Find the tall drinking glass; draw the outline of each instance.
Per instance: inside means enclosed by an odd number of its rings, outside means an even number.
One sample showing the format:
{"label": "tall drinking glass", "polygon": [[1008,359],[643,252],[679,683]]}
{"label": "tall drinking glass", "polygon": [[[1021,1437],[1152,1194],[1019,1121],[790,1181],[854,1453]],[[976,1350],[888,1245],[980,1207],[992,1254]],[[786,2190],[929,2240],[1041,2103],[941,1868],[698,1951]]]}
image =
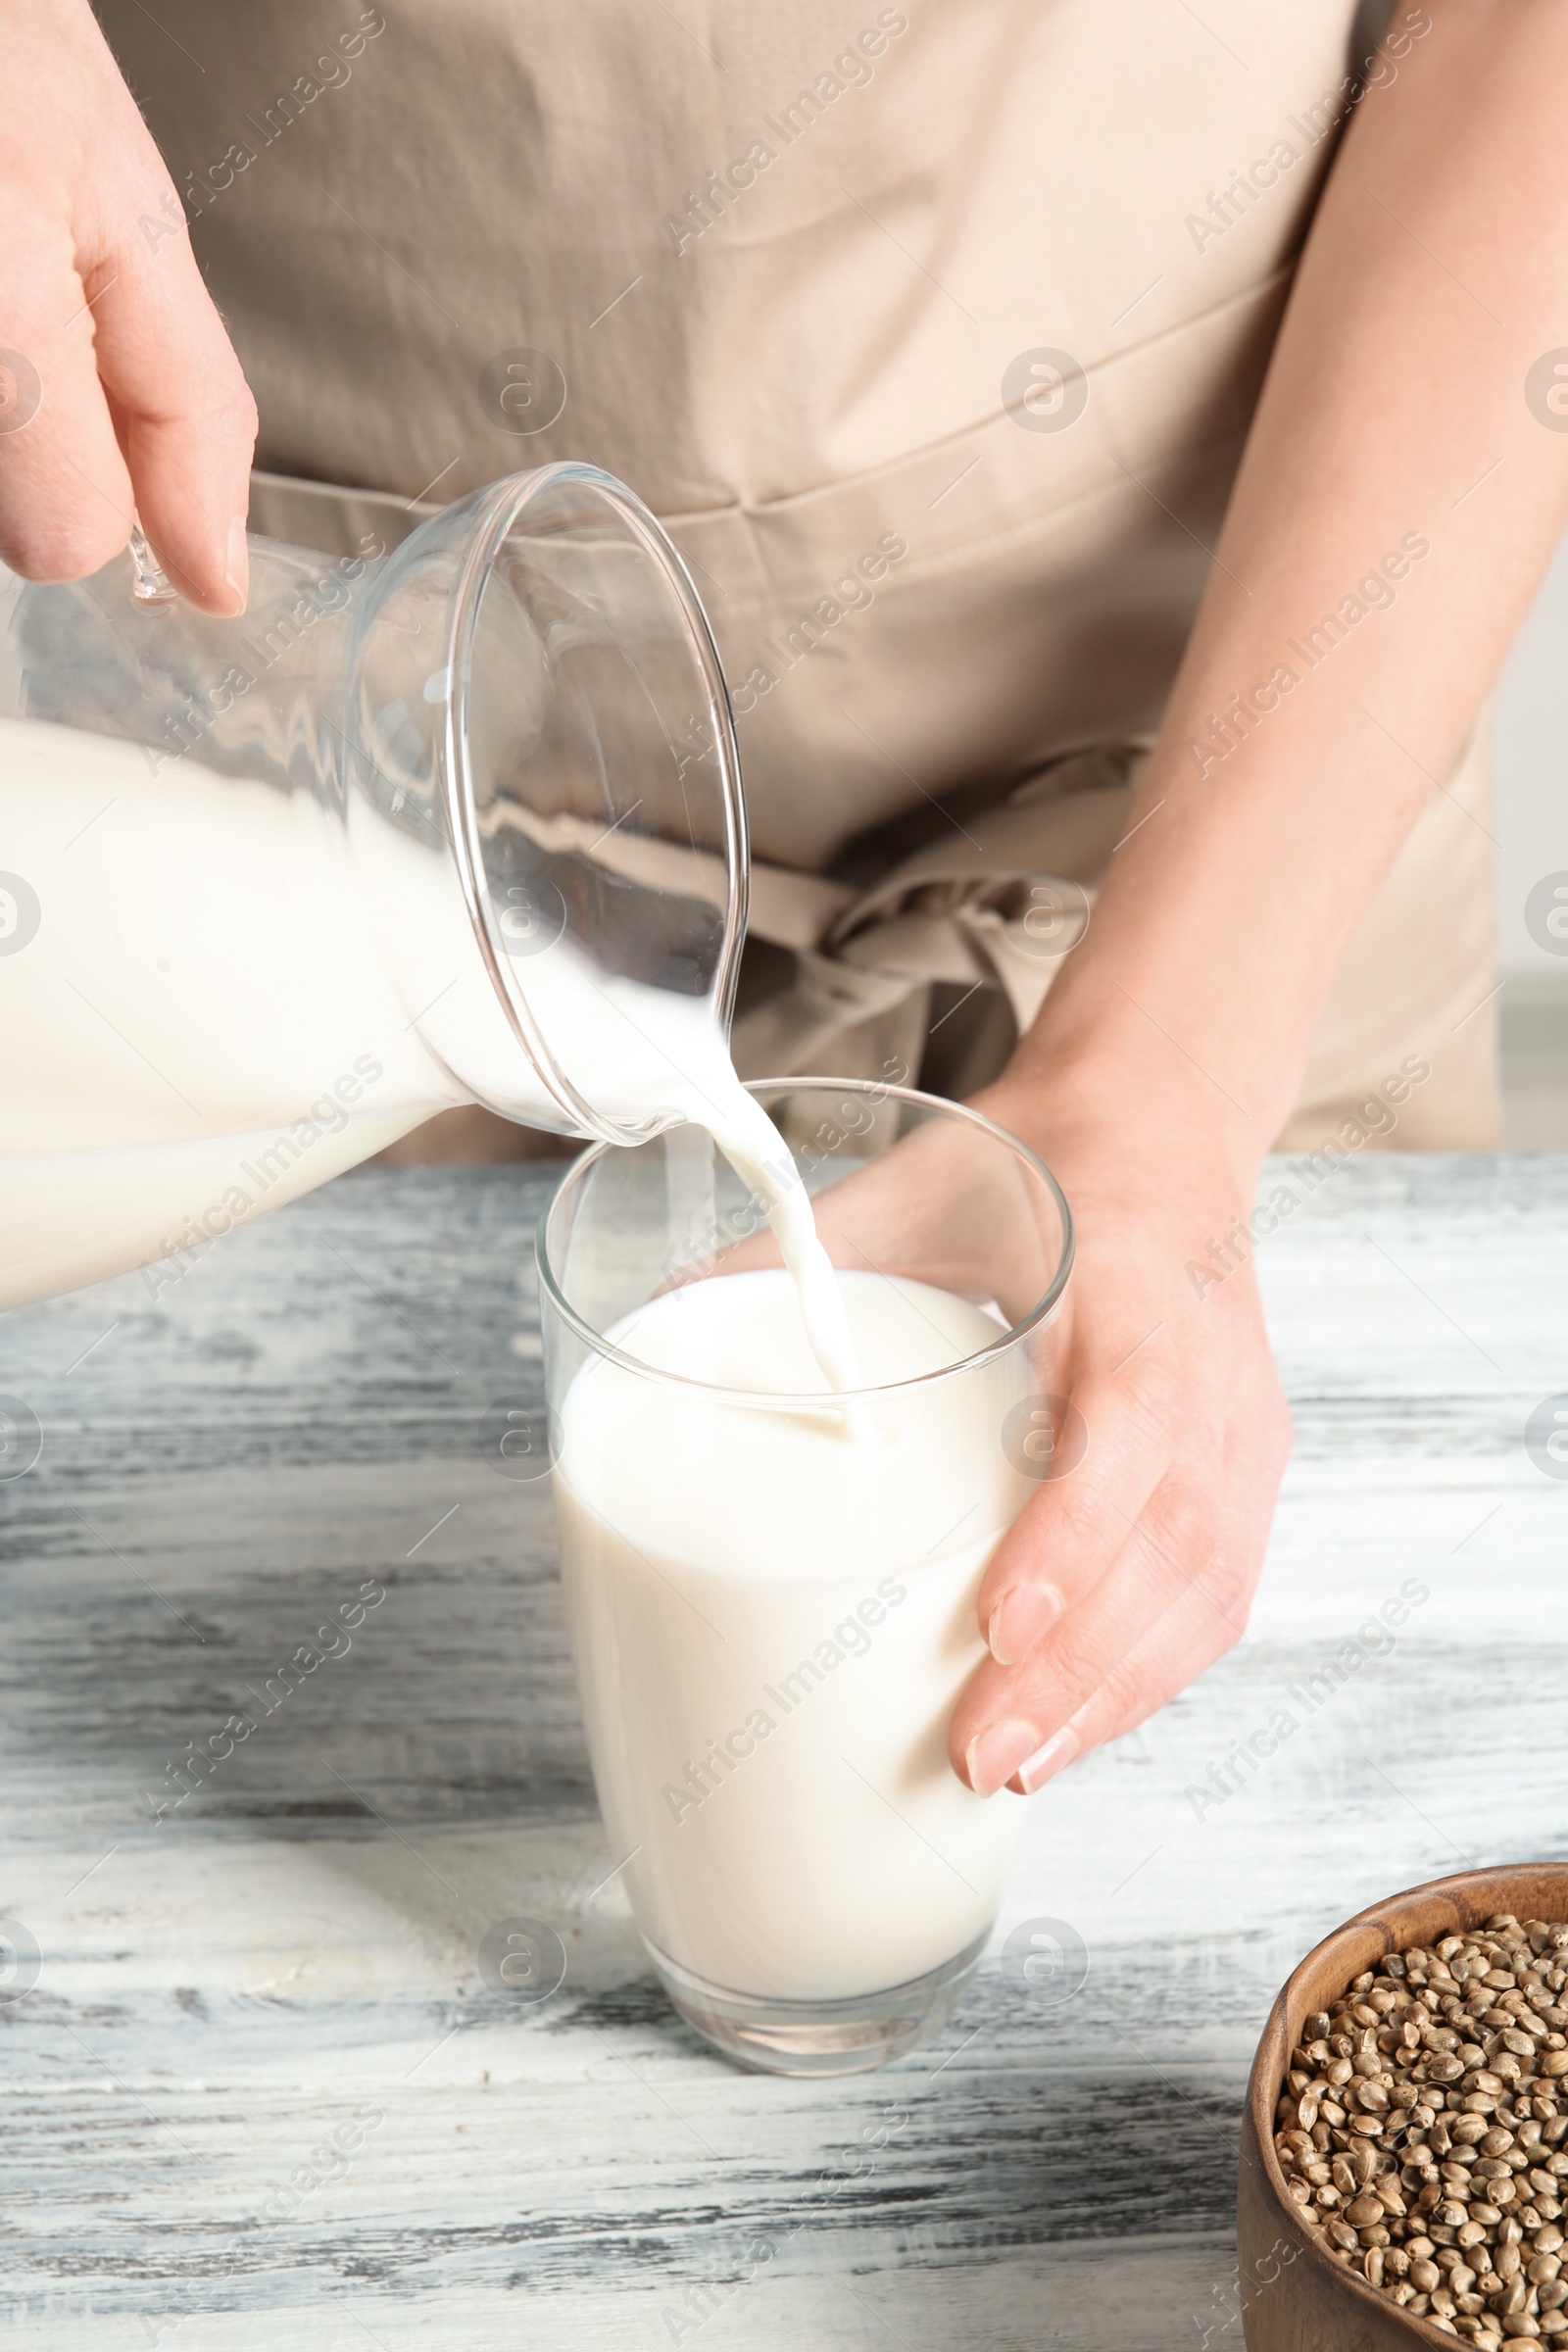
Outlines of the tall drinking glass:
{"label": "tall drinking glass", "polygon": [[710,2040],[753,2066],[806,2076],[862,2071],[912,2047],[950,2013],[998,1915],[1020,1829],[1021,1798],[973,1795],[949,1765],[946,1734],[955,1699],[983,1653],[976,1590],[994,1546],[1042,1477],[1071,1470],[1053,1362],[1072,1250],[1070,1213],[1052,1175],[1024,1146],[973,1111],[891,1084],[802,1079],[755,1085],[805,1180],[851,1316],[864,1386],[851,1397],[827,1390],[808,1345],[793,1285],[756,1203],[700,1128],[682,1126],[633,1150],[592,1149],[569,1171],[541,1222],[539,1249],[555,1498],[573,1648],[600,1803],[642,1936],[676,2008]]}

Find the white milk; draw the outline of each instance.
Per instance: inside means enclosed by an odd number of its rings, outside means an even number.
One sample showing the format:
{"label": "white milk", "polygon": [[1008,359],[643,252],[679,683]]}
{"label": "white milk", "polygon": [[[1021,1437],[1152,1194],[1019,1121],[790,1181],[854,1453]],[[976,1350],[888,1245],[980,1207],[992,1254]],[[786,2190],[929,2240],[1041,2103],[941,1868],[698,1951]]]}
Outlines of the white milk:
{"label": "white milk", "polygon": [[[421,996],[440,1001],[447,1035],[462,1035],[466,1067],[492,1101],[515,1099],[519,1054],[477,955],[461,902],[430,853],[388,826],[376,832],[372,906],[355,879],[341,823],[309,795],[215,774],[187,757],[152,773],[140,745],[44,723],[0,721],[0,872],[21,875],[39,905],[36,932],[0,960],[0,1307],[54,1294],[172,1252],[175,1268],[260,1208],[279,1205],[468,1096],[419,1035],[387,968],[372,922],[390,916],[417,936]],[[837,1386],[855,1386],[853,1351],[805,1193],[774,1128],[739,1084],[708,1004],[598,972],[564,940],[518,967],[538,1022],[603,1111],[619,1120],[677,1114],[708,1126],[767,1208],[813,1322],[819,1359]]]}
{"label": "white milk", "polygon": [[[555,1481],[564,1576],[600,1804],[641,1926],[663,1953],[722,1988],[768,1997],[834,1998],[891,1987],[951,1959],[991,1926],[1014,1853],[1023,1802],[1006,1791],[983,1801],[960,1785],[947,1760],[947,1726],[956,1694],[984,1653],[974,1607],[983,1565],[1028,1491],[1001,1451],[1001,1423],[1030,1377],[1016,1351],[980,1371],[879,1397],[874,1443],[847,1441],[837,1413],[747,1410],[591,1357],[564,1399]],[[659,1297],[608,1335],[627,1354],[696,1381],[778,1393],[825,1393],[804,1340],[789,1275],[776,1271],[715,1277]],[[996,1343],[1001,1320],[933,1287],[854,1271],[837,1277],[867,1384],[913,1379]]]}
{"label": "white milk", "polygon": [[0,961],[0,1306],[54,1294],[180,1249],[200,1249],[257,1209],[291,1198],[367,1155],[458,1097],[449,1076],[420,1044],[363,927],[338,823],[307,796],[213,774],[184,760],[154,777],[138,745],[40,723],[0,723],[0,869],[23,876],[39,903],[36,934]]}

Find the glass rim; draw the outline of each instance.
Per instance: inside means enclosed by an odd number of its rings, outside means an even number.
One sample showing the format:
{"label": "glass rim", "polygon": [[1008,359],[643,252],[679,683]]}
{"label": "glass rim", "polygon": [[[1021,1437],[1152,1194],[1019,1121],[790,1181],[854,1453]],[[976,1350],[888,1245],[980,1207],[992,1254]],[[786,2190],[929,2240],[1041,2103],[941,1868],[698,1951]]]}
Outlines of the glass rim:
{"label": "glass rim", "polygon": [[521,991],[514,986],[509,961],[493,934],[495,921],[477,817],[468,730],[469,662],[481,605],[506,538],[530,507],[567,483],[585,485],[626,526],[661,571],[688,626],[694,670],[707,700],[718,750],[719,789],[724,811],[727,906],[712,996],[716,1016],[727,1035],[739,981],[740,959],[749,914],[749,826],[732,701],[710,621],[685,561],[657,516],[620,478],[584,460],[561,460],[502,478],[476,494],[469,542],[452,599],[447,650],[449,689],[446,699],[442,773],[449,836],[476,947],[500,1006],[519,1045],[578,1133],[623,1146],[651,1139],[648,1128],[623,1129],[597,1109],[562,1068]]}
{"label": "glass rim", "polygon": [[555,1274],[550,1248],[551,1223],[558,1211],[601,1158],[626,1146],[596,1142],[571,1162],[542,1208],[534,1236],[540,1294],[595,1354],[648,1380],[690,1391],[694,1396],[741,1408],[795,1413],[830,1414],[848,1403],[871,1403],[879,1398],[931,1387],[1000,1359],[1051,1319],[1064,1295],[1075,1257],[1075,1228],[1070,1206],[1054,1173],[1032,1149],[1007,1129],[966,1104],[884,1081],[805,1075],[746,1081],[746,1092],[758,1097],[814,1089],[893,1100],[965,1123],[1005,1147],[1043,1181],[1061,1218],[1062,1238],[1054,1271],[1045,1293],[1024,1317],[998,1335],[997,1340],[950,1364],[911,1378],[850,1391],[757,1392],[702,1381],[650,1364],[612,1343],[570,1303]]}

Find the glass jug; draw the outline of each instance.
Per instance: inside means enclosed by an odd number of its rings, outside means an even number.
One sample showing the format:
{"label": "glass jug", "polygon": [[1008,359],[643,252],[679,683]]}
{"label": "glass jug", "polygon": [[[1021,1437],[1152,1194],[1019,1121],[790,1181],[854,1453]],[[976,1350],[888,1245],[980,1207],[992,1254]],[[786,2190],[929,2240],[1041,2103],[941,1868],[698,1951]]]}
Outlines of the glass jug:
{"label": "glass jug", "polygon": [[253,539],[250,609],[238,621],[208,618],[176,599],[139,543],[87,581],[40,587],[0,570],[0,1306],[45,1297],[129,1266],[187,1254],[377,1151],[439,1109],[468,1102],[563,1134],[632,1144],[674,1123],[668,1066],[727,1034],[746,906],[745,823],[733,720],[714,645],[681,558],[636,496],[597,467],[563,463],[493,484],[433,515],[396,552],[334,560]]}

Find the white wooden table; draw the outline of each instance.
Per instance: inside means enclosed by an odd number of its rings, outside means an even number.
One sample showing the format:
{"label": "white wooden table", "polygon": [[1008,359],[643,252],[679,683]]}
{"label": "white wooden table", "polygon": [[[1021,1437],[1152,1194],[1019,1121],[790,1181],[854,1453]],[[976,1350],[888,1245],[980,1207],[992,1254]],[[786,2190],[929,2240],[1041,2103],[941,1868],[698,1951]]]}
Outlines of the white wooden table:
{"label": "white wooden table", "polygon": [[[361,1174],[221,1245],[156,1300],[136,1275],[0,1323],[0,1386],[38,1415],[42,1457],[0,1488],[4,1811],[0,1905],[37,1943],[36,1983],[0,2005],[1,2338],[42,2347],[318,2352],[654,2347],[1165,2348],[1239,2345],[1231,2243],[1237,2110],[1250,2049],[1273,1988],[1318,1934],[1374,1895],[1480,1860],[1568,1854],[1568,1487],[1532,1463],[1521,1434],[1532,1407],[1568,1386],[1568,1160],[1391,1158],[1347,1166],[1265,1250],[1266,1290],[1298,1433],[1262,1593],[1246,1643],[1139,1736],[1072,1772],[1040,1798],[1004,1927],[1054,1917],[1083,1937],[1090,1973],[1071,2000],[993,1960],[939,2043],[884,2075],[814,2087],[734,2072],[674,2023],[641,1961],[594,1805],[564,1638],[546,1493],[491,1472],[478,1435],[488,1407],[539,1383],[530,1232],[546,1180],[518,1169]],[[368,1581],[386,1595],[181,1805],[169,1767],[237,1711],[261,1716],[270,1679]],[[515,1916],[553,1924],[568,1954],[562,1989],[533,2006],[486,1985],[475,1955],[487,1928]],[[1310,1713],[1291,1695],[1407,1577],[1431,1591],[1396,1639]],[[1284,1705],[1300,1728],[1224,1799],[1200,1808],[1188,1791]]]}

